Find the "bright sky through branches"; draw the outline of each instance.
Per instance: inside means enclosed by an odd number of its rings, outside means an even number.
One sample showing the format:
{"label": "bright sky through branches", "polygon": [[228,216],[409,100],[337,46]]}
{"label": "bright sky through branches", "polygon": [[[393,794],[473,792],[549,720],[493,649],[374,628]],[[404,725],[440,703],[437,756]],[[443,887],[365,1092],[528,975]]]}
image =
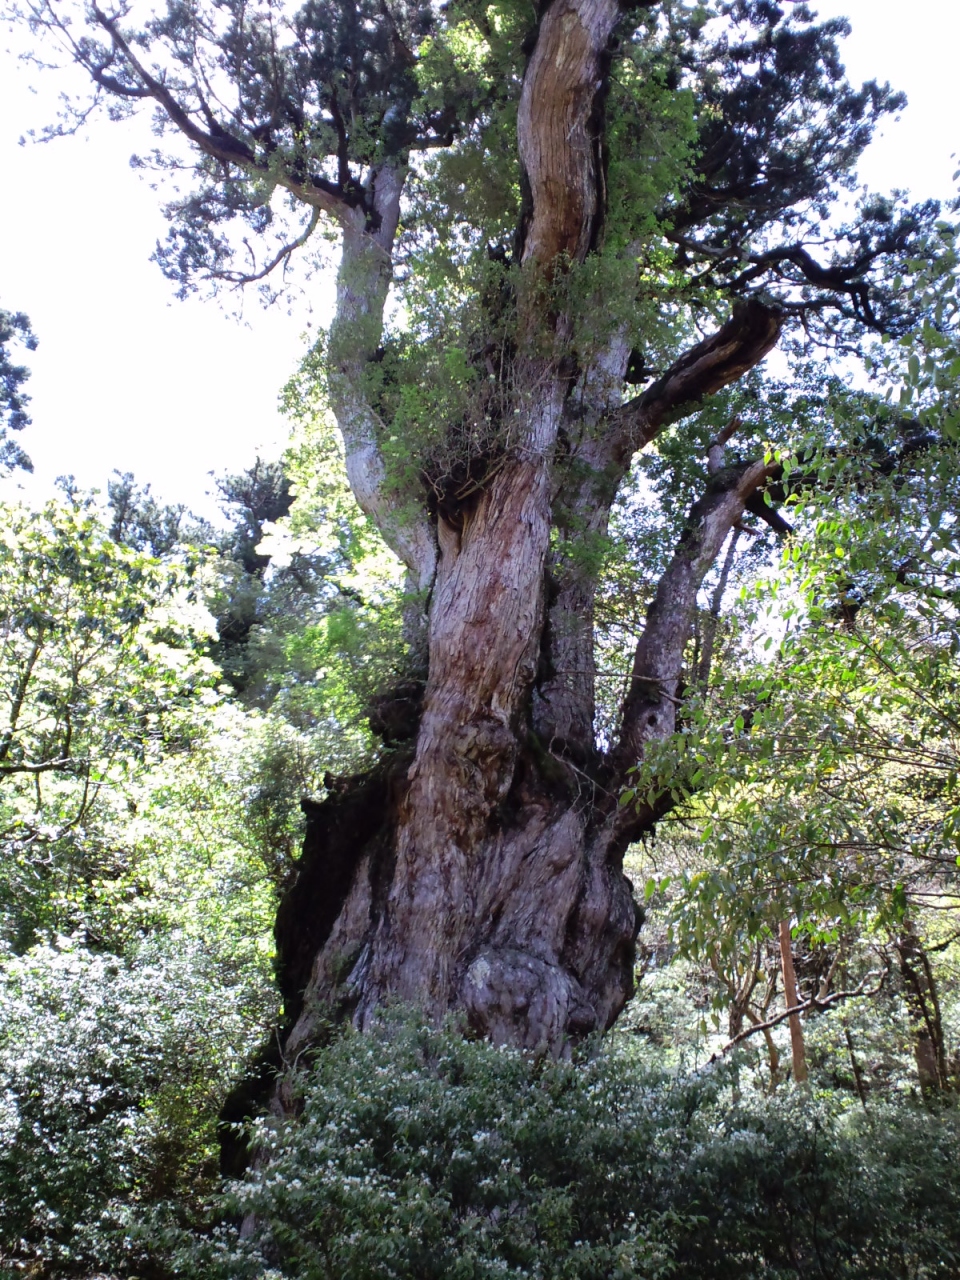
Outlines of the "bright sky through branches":
{"label": "bright sky through branches", "polygon": [[[0,164],[4,197],[0,206],[0,306],[29,313],[41,345],[30,359],[33,424],[21,437],[38,470],[30,491],[48,491],[56,474],[73,473],[82,485],[104,488],[112,469],[131,470],[162,499],[209,510],[210,471],[237,470],[251,463],[257,451],[276,456],[287,431],[276,409],[278,391],[295,366],[307,326],[328,320],[329,288],[316,278],[292,315],[281,305],[264,312],[254,295],[248,298],[239,325],[210,301],[179,302],[149,257],[155,241],[166,233],[157,195],[127,164],[131,152],[151,149],[148,119],[116,126],[98,120],[78,136],[39,146],[18,146],[20,135],[54,120],[61,79],[16,65],[7,38],[0,59]],[[907,12],[890,0],[824,0],[814,6],[823,17],[847,14],[854,29],[843,51],[851,80],[887,79],[911,99],[899,123],[889,122],[865,159],[861,177],[874,189],[908,188],[916,198],[951,198],[960,134],[955,107],[955,57],[960,45],[960,6],[944,0],[914,0]]]}

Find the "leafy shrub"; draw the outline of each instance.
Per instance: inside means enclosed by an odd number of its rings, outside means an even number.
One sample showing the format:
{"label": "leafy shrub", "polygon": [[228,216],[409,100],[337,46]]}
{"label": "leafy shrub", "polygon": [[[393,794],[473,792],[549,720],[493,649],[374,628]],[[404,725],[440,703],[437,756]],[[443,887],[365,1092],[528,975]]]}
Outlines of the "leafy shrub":
{"label": "leafy shrub", "polygon": [[230,1194],[229,1209],[258,1227],[250,1238],[228,1227],[175,1252],[177,1272],[233,1280],[487,1280],[526,1277],[554,1280],[675,1277],[685,1280],[747,1280],[751,1277],[920,1278],[960,1274],[960,1177],[954,1160],[960,1128],[955,1112],[933,1115],[903,1105],[865,1117],[843,1102],[799,1093],[732,1106],[724,1071],[685,1080],[651,1076],[639,1068],[628,1046],[613,1044],[587,1062],[549,1063],[397,1018],[370,1035],[343,1034],[302,1079],[303,1111],[295,1122],[260,1122],[253,1139],[266,1159]]}
{"label": "leafy shrub", "polygon": [[175,1197],[188,1215],[217,1186],[216,1118],[223,1096],[249,1047],[251,1030],[244,1022],[242,994],[226,982],[203,947],[175,936],[131,948],[127,958],[93,953],[62,938],[59,946],[37,946],[22,957],[7,957],[0,980],[0,1262],[35,1276],[87,1275],[97,1266],[128,1274],[144,1260],[136,1229],[145,1207]]}

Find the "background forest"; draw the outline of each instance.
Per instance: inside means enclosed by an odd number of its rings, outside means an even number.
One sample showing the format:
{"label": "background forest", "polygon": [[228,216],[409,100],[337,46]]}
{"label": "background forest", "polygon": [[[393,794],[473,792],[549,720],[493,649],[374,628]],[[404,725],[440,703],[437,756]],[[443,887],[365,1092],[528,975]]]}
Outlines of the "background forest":
{"label": "background forest", "polygon": [[[4,1274],[40,1277],[604,1277],[946,1277],[960,1275],[960,625],[960,261],[954,212],[928,205],[876,287],[897,309],[859,337],[799,328],[782,355],[715,394],[639,453],[613,508],[609,531],[582,549],[596,573],[597,742],[613,741],[638,637],[718,446],[746,422],[777,477],[732,529],[703,583],[683,661],[683,714],[674,733],[649,748],[616,803],[663,814],[625,860],[641,910],[635,995],[607,1037],[589,1036],[558,1060],[463,1037],[455,1019],[439,1027],[398,1006],[364,1035],[331,1022],[297,1061],[280,1061],[273,927],[278,905],[295,880],[306,815],[363,771],[403,755],[410,665],[404,569],[352,495],[331,407],[322,338],[282,391],[292,438],[284,455],[218,479],[222,519],[213,523],[162,501],[130,474],[115,474],[105,493],[84,493],[68,478],[46,504],[0,506],[0,1260]],[[0,311],[0,458],[8,472],[29,466],[29,319]],[[297,1116],[263,1116],[243,1081],[282,1067],[296,1083]],[[464,396],[472,375],[450,359],[429,371],[437,401]],[[414,417],[417,383],[388,366],[379,391]],[[697,153],[697,132],[670,118],[671,165]],[[391,339],[416,372],[431,361],[403,336],[402,314]],[[432,263],[423,308],[447,306],[441,269]],[[867,208],[870,234],[902,215],[896,203]]]}

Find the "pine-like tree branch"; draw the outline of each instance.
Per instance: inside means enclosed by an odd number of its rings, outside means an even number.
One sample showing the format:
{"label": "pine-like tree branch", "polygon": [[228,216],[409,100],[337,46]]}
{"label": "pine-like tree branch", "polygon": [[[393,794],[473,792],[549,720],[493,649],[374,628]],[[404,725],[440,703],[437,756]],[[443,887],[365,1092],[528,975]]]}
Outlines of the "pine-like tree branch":
{"label": "pine-like tree branch", "polygon": [[617,422],[637,448],[653,439],[663,427],[694,411],[706,396],[713,394],[741,378],[759,363],[776,345],[782,326],[782,314],[779,308],[752,299],[736,306],[729,320],[716,332],[680,356],[666,372],[639,395],[627,402],[616,414]]}

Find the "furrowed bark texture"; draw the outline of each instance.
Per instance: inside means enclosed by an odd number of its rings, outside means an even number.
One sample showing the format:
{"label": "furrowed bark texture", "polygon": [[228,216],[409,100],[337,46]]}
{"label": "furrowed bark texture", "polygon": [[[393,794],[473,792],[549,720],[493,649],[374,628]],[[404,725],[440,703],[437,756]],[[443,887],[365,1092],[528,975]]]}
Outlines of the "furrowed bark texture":
{"label": "furrowed bark texture", "polygon": [[674,730],[681,668],[699,588],[731,527],[770,474],[764,463],[720,470],[690,514],[687,530],[661,583],[636,655],[619,740],[604,754],[595,744],[593,622],[597,569],[577,554],[578,539],[605,535],[611,506],[636,452],[662,429],[757,364],[777,341],[781,318],[768,306],[748,304],[681,358],[636,400],[622,403],[630,343],[618,332],[586,370],[571,374],[571,321],[561,306],[536,302],[595,248],[604,228],[603,101],[609,48],[619,10],[613,0],[554,0],[543,12],[521,92],[517,127],[525,193],[517,246],[521,269],[519,347],[513,366],[511,444],[469,505],[426,518],[389,494],[379,442],[384,430],[364,390],[364,371],[379,342],[403,169],[372,173],[377,216],[345,215],[338,316],[330,340],[330,387],[355,493],[428,598],[427,676],[411,739],[371,775],[338,783],[323,804],[311,807],[300,875],[279,912],[277,939],[287,1018],[284,1061],[296,1062],[330,1012],[365,1027],[390,1000],[414,1002],[435,1018],[455,1010],[481,1035],[555,1054],[591,1031],[610,1027],[633,990],[634,942],[641,917],[622,867],[623,850],[657,817],[618,805],[620,789],[648,743]]}
{"label": "furrowed bark texture", "polygon": [[518,115],[518,140],[529,196],[524,228],[523,259],[550,267],[563,260],[582,261],[597,236],[602,215],[601,132],[603,65],[618,12],[617,0],[554,0],[542,17],[537,41],[526,71]]}

